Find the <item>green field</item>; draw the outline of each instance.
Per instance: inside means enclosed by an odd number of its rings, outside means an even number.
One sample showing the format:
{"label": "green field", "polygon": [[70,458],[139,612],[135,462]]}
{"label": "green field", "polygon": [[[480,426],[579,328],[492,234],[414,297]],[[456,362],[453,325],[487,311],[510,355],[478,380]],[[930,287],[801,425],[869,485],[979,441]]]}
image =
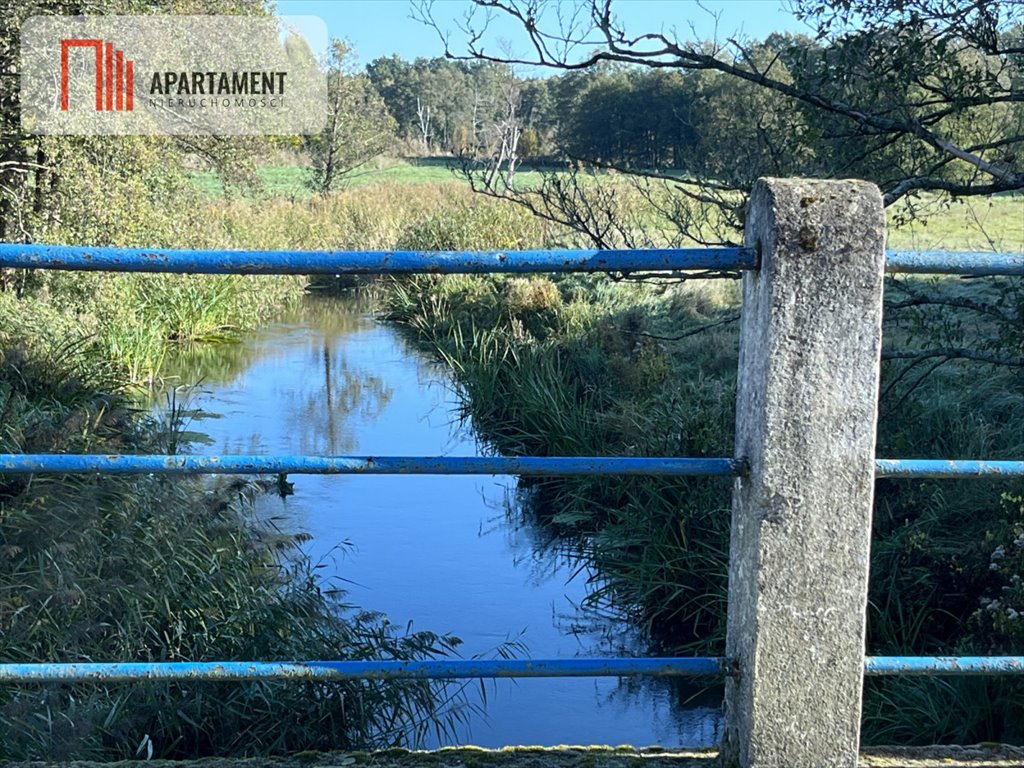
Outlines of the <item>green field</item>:
{"label": "green field", "polygon": [[[922,250],[935,249],[993,251],[1021,251],[1024,247],[1024,193],[942,202],[930,197],[899,203],[890,208],[889,247]],[[384,187],[407,186],[415,197],[421,194],[423,187],[437,185],[465,186],[465,181],[457,174],[458,164],[454,158],[379,158],[344,181],[339,191]],[[313,195],[309,183],[311,176],[310,168],[297,165],[277,165],[258,168],[259,186],[236,189],[232,196],[258,200],[300,201]],[[213,171],[193,173],[192,181],[207,198],[216,199],[224,197],[225,186]],[[541,179],[541,172],[526,166],[517,176],[519,186],[526,188],[537,185]],[[912,207],[917,217],[905,223]]]}
{"label": "green field", "polygon": [[[339,185],[339,189],[350,189],[368,186],[380,183],[401,185],[456,182],[463,183],[457,175],[458,163],[454,158],[381,158],[354,172]],[[262,188],[245,191],[248,196],[279,198],[297,198],[311,195],[312,191],[309,185],[312,175],[310,168],[297,165],[262,166],[257,171]],[[195,172],[192,177],[195,184],[203,193],[211,197],[221,197],[224,193],[224,185],[213,171]],[[539,174],[529,169],[520,173],[518,177],[525,184],[532,184],[539,180]]]}
{"label": "green field", "polygon": [[[454,177],[451,171],[442,165],[416,164],[402,162],[386,163],[382,162],[355,173],[340,186],[344,188],[358,187],[377,182],[397,183],[401,184],[452,181]],[[299,166],[264,166],[257,171],[262,187],[244,190],[246,196],[278,198],[306,197],[312,194],[310,183],[312,177],[311,168]],[[193,181],[203,193],[213,198],[222,197],[225,191],[222,181],[213,171],[204,171],[193,174]]]}
{"label": "green field", "polygon": [[898,205],[890,209],[890,226],[888,245],[893,248],[926,250],[930,249],[1022,252],[1024,248],[1024,194],[1013,194],[956,201],[947,206],[932,202],[922,212],[923,219],[908,224],[893,226],[894,220],[907,209],[905,205]]}

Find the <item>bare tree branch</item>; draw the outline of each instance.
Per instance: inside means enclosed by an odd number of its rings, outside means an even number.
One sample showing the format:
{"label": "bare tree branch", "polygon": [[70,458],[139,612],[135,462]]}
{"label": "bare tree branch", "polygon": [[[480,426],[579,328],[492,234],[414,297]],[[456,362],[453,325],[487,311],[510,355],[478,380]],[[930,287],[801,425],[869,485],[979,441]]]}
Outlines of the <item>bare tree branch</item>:
{"label": "bare tree branch", "polygon": [[919,361],[929,359],[939,358],[968,360],[1002,366],[1015,367],[1024,367],[1024,357],[1017,357],[1007,356],[963,348],[946,347],[923,350],[899,350],[882,352],[882,360],[910,360]]}
{"label": "bare tree branch", "polygon": [[[979,70],[975,81],[984,74],[984,85],[972,86],[970,93],[912,73],[911,82],[933,98],[907,100],[901,107],[853,103],[828,92],[834,88],[810,87],[775,76],[780,53],[759,64],[750,46],[730,38],[735,54],[729,56],[720,45],[685,44],[659,31],[630,36],[615,22],[611,0],[592,0],[574,5],[577,10],[588,7],[591,23],[582,26],[576,13],[570,25],[553,29],[544,26],[545,12],[551,5],[543,0],[474,0],[475,6],[489,11],[482,26],[467,22],[466,53],[455,53],[446,37],[446,57],[458,60],[481,60],[553,68],[565,71],[584,70],[605,62],[694,71],[713,71],[746,82],[818,111],[846,120],[863,131],[888,137],[887,142],[909,137],[947,161],[936,165],[944,170],[952,159],[975,171],[962,180],[911,173],[886,184],[886,204],[892,204],[906,195],[922,191],[937,191],[953,195],[986,194],[1024,188],[1024,174],[1015,164],[994,161],[984,156],[992,142],[963,144],[942,126],[948,117],[967,114],[974,108],[1024,103],[1024,90],[1001,81],[1006,62],[988,75]],[[979,3],[961,2],[952,10],[937,9],[926,0],[892,2],[891,7],[882,1],[881,18],[893,20],[909,5],[928,13],[898,28],[925,44],[960,40],[945,53],[950,60],[971,45],[979,46],[991,56],[1008,54],[993,35],[1000,22],[997,11],[986,11]],[[484,43],[488,26],[501,15],[518,24],[532,47],[531,57],[498,56],[488,52]],[[421,2],[421,18],[439,29],[431,14],[432,1]],[[897,76],[901,71],[901,62],[894,58],[885,75]]]}

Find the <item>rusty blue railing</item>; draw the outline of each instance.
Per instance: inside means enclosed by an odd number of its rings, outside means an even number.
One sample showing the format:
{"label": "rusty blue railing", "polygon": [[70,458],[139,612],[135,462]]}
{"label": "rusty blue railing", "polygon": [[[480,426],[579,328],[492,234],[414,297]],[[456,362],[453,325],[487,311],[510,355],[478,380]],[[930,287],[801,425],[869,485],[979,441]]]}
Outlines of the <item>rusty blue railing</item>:
{"label": "rusty blue railing", "polygon": [[[469,251],[432,251],[410,250],[376,251],[275,251],[151,249],[0,243],[0,267],[10,268],[211,274],[302,274],[530,273],[559,272],[735,271],[758,268],[754,250],[737,247],[672,249]],[[1008,253],[888,250],[886,271],[894,273],[985,275],[1024,275],[1024,255]]]}
{"label": "rusty blue railing", "polygon": [[[755,252],[742,248],[435,252],[419,251],[198,251],[0,244],[0,267],[11,268],[226,274],[350,274],[611,272],[687,271],[720,275],[758,268]],[[505,474],[531,476],[618,475],[684,476],[741,476],[745,462],[730,458],[606,457],[205,456],[0,454],[0,473],[204,474],[313,473],[346,474]],[[361,661],[279,661],[36,663],[0,663],[0,682],[32,683],[82,681],[182,680],[471,678],[659,675],[722,678],[732,673],[733,663],[724,657],[511,660]],[[887,252],[887,271],[897,273],[984,275],[1024,275],[1024,254],[891,251]],[[1024,674],[1024,657],[875,657],[864,659],[865,675],[933,675]],[[1024,461],[926,460],[876,460],[876,477],[1024,477]]]}
{"label": "rusty blue railing", "polygon": [[[542,477],[597,476],[744,476],[744,461],[730,458],[614,457],[511,457],[297,456],[237,455],[215,456],[169,455],[33,454],[0,454],[0,473],[17,474],[53,473],[150,474],[174,475],[217,474],[327,474],[506,475]],[[1024,461],[934,460],[904,460],[880,459],[876,462],[876,477],[892,478],[907,477],[930,478],[982,477],[1024,477]]]}
{"label": "rusty blue railing", "polygon": [[[33,682],[38,683],[91,681],[128,682],[140,679],[174,681],[200,680],[305,679],[323,680],[472,679],[565,677],[618,677],[651,676],[723,678],[732,672],[726,657],[681,657],[677,658],[627,658],[519,660],[345,661],[260,662],[256,661],[184,662],[41,663],[0,664],[0,682]],[[864,671],[867,676],[904,675],[983,675],[1024,673],[1024,656],[982,657],[908,657],[876,656],[865,658]]]}

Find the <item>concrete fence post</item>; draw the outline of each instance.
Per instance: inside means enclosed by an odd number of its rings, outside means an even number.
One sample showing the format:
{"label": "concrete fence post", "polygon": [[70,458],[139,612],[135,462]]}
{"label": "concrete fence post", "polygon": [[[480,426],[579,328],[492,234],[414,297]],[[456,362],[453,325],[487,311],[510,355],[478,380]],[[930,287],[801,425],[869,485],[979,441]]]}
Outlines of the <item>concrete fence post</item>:
{"label": "concrete fence post", "polygon": [[755,185],[747,213],[745,243],[760,254],[760,268],[744,275],[737,403],[736,456],[747,460],[749,471],[734,486],[730,554],[727,655],[735,661],[735,675],[726,682],[723,764],[748,768],[821,768],[856,765],[859,742],[881,334],[885,220],[879,189],[865,182],[762,179]]}

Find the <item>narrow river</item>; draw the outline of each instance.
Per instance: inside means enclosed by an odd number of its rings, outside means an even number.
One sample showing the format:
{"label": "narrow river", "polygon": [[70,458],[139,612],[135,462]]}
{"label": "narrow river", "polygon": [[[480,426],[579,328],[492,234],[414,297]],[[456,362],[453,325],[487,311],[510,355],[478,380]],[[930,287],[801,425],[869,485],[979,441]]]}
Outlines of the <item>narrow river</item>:
{"label": "narrow river", "polygon": [[[350,603],[387,614],[393,624],[459,635],[461,656],[490,655],[505,641],[520,641],[533,658],[640,653],[627,629],[597,620],[577,608],[585,595],[588,574],[550,544],[544,534],[518,516],[515,478],[460,476],[302,476],[292,476],[294,495],[262,499],[260,513],[274,517],[281,528],[310,534],[305,546],[324,582],[344,586]],[[182,351],[168,366],[171,383],[200,383],[187,398],[187,406],[198,411],[187,428],[200,440],[191,447],[194,453],[474,455],[482,451],[470,424],[458,424],[458,404],[448,372],[416,350],[391,327],[378,323],[358,300],[309,297],[288,317],[235,345],[209,345]],[[710,746],[718,741],[721,716],[713,695],[692,699],[697,690],[668,680],[582,679],[503,680],[487,688],[486,712],[458,735],[457,743],[497,746],[509,744],[609,744]]]}

